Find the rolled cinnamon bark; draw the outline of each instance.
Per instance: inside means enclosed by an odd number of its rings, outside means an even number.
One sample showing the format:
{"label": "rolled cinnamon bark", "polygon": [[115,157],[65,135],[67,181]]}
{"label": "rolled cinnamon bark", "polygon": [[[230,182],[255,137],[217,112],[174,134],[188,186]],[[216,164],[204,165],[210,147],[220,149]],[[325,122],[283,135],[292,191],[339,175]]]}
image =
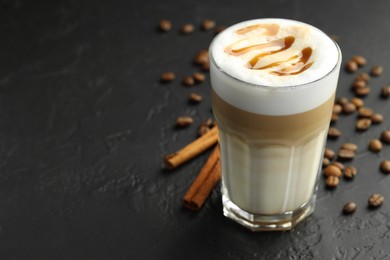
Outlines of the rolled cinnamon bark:
{"label": "rolled cinnamon bark", "polygon": [[173,169],[179,166],[189,160],[200,154],[209,148],[213,145],[218,142],[218,129],[215,125],[211,130],[183,148],[180,151],[167,155],[164,159],[166,167],[170,169]]}
{"label": "rolled cinnamon bark", "polygon": [[183,201],[185,207],[191,210],[196,211],[200,209],[203,205],[208,196],[221,178],[220,153],[219,146],[217,145],[200,171],[197,177],[194,181],[185,195]]}

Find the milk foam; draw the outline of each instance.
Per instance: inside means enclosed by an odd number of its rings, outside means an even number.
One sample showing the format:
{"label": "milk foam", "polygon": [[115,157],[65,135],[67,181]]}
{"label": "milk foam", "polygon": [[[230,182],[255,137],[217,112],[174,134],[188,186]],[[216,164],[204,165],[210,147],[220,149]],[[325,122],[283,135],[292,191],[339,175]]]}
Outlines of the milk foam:
{"label": "milk foam", "polygon": [[[211,79],[213,88],[220,97],[232,105],[249,112],[271,115],[286,115],[304,112],[319,106],[331,97],[336,89],[341,59],[341,53],[338,47],[325,33],[310,25],[295,21],[283,19],[258,19],[244,22],[234,25],[226,29],[215,38],[210,47],[211,73]],[[262,57],[252,69],[247,66],[253,56],[260,54],[261,50],[252,50],[240,55],[232,55],[226,52],[227,48],[233,44],[234,49],[244,48],[249,45],[262,44],[290,36],[296,38],[290,48],[280,52]],[[276,69],[282,69],[288,65],[284,64],[268,69],[257,69],[268,65],[274,62],[287,60],[295,55],[299,55],[300,51],[308,47],[312,48],[312,52],[308,62],[311,66],[297,75],[289,75],[281,76],[271,73]],[[275,35],[261,35],[263,29],[252,30],[244,34],[238,34],[236,30],[259,24],[279,24],[279,29]],[[271,47],[263,51],[274,51],[275,47]]]}

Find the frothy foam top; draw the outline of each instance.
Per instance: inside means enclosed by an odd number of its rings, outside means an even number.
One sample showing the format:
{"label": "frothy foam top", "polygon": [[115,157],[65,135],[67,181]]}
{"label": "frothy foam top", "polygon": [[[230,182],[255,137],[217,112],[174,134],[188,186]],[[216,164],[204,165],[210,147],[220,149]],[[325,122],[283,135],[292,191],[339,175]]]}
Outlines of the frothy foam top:
{"label": "frothy foam top", "polygon": [[210,47],[211,64],[210,68],[212,85],[214,90],[222,99],[235,106],[246,111],[268,115],[286,115],[304,112],[319,106],[331,97],[335,92],[341,60],[341,54],[337,45],[324,33],[313,26],[296,21],[283,19],[257,19],[236,24],[226,29],[215,38]]}
{"label": "frothy foam top", "polygon": [[211,51],[217,66],[227,73],[236,78],[249,83],[268,86],[288,86],[304,84],[315,80],[322,77],[331,71],[335,66],[338,59],[338,51],[336,45],[328,36],[318,29],[310,25],[295,21],[283,19],[259,19],[240,23],[230,27],[221,33],[214,41]]}

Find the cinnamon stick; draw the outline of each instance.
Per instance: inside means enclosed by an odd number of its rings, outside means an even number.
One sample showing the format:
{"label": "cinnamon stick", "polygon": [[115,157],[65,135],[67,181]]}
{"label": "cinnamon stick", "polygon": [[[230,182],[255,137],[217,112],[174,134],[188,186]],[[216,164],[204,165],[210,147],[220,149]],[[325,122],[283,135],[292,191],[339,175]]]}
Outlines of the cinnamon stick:
{"label": "cinnamon stick", "polygon": [[191,159],[200,154],[209,148],[213,145],[218,142],[218,129],[215,125],[211,130],[183,148],[179,151],[165,156],[165,164],[167,168],[172,169],[176,168],[185,162]]}
{"label": "cinnamon stick", "polygon": [[212,190],[221,178],[220,153],[219,146],[217,145],[200,171],[197,177],[194,181],[185,195],[183,201],[185,207],[191,210],[196,211],[200,209],[203,205],[208,196]]}

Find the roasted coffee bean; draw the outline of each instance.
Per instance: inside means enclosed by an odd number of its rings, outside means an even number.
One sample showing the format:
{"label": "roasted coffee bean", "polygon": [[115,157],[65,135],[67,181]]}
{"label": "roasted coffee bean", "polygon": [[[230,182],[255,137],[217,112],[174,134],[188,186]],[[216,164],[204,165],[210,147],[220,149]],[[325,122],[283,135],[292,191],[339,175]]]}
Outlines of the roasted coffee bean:
{"label": "roasted coffee bean", "polygon": [[390,86],[385,86],[381,88],[381,97],[384,98],[388,98],[390,95]]}
{"label": "roasted coffee bean", "polygon": [[176,119],[176,125],[179,127],[186,127],[192,124],[193,123],[193,119],[191,117],[185,116],[181,116]]}
{"label": "roasted coffee bean", "polygon": [[339,97],[338,99],[337,97],[336,103],[342,106],[345,104],[349,102],[347,98],[343,97]]}
{"label": "roasted coffee bean", "polygon": [[329,159],[330,160],[334,159],[335,155],[335,153],[332,149],[328,148],[325,148],[324,155],[324,157]]}
{"label": "roasted coffee bean", "polygon": [[358,80],[363,80],[367,82],[370,78],[370,77],[368,73],[359,73],[361,74],[357,75],[355,79]]}
{"label": "roasted coffee bean", "polygon": [[195,80],[197,82],[203,82],[205,79],[205,75],[202,73],[196,72],[198,73],[194,73],[192,76]]}
{"label": "roasted coffee bean", "polygon": [[333,123],[337,121],[339,117],[338,115],[333,113],[331,117],[331,123]]}
{"label": "roasted coffee bean", "polygon": [[374,113],[375,112],[371,109],[366,107],[361,107],[358,112],[360,117],[366,118],[370,118]]}
{"label": "roasted coffee bean", "polygon": [[386,130],[382,132],[380,137],[383,142],[389,144],[390,144],[390,130]]}
{"label": "roasted coffee bean", "polygon": [[345,149],[340,149],[338,152],[338,158],[342,159],[343,160],[350,160],[354,158],[355,156],[355,152],[351,150]]}
{"label": "roasted coffee bean", "polygon": [[359,119],[356,123],[356,129],[360,131],[363,131],[368,129],[371,125],[371,119],[365,118],[361,119]]}
{"label": "roasted coffee bean", "polygon": [[371,195],[368,200],[368,203],[369,207],[374,208],[376,208],[382,205],[384,200],[384,197],[380,194],[378,193],[374,193],[376,194]]}
{"label": "roasted coffee bean", "polygon": [[362,66],[366,65],[367,61],[366,58],[360,55],[355,55],[357,56],[354,56],[350,59],[353,60],[359,67],[363,67]]}
{"label": "roasted coffee bean", "polygon": [[217,26],[215,30],[215,34],[218,34],[225,30],[227,27],[225,26]]}
{"label": "roasted coffee bean", "polygon": [[341,177],[342,176],[342,172],[338,167],[333,165],[330,165],[326,167],[323,171],[323,175],[326,177],[333,176],[337,177]]}
{"label": "roasted coffee bean", "polygon": [[336,128],[332,127],[330,127],[328,131],[328,137],[331,138],[337,138],[341,135],[341,131]]}
{"label": "roasted coffee bean", "polygon": [[363,80],[355,80],[352,84],[352,88],[356,89],[357,88],[362,88],[367,86],[367,82]]}
{"label": "roasted coffee bean", "polygon": [[356,152],[358,148],[359,147],[355,144],[351,143],[345,143],[341,145],[341,149],[345,149],[350,150]]}
{"label": "roasted coffee bean", "polygon": [[355,167],[351,166],[347,166],[344,171],[344,177],[348,179],[351,179],[355,177],[357,173],[357,169]]}
{"label": "roasted coffee bean", "polygon": [[333,165],[337,167],[342,171],[346,168],[345,167],[341,162],[335,161],[337,162],[334,162],[330,165]]}
{"label": "roasted coffee bean", "polygon": [[368,87],[358,88],[357,88],[354,90],[356,95],[361,97],[366,96],[370,93],[371,89],[371,88],[367,86]]}
{"label": "roasted coffee bean", "polygon": [[326,178],[326,186],[331,189],[336,187],[339,183],[339,178],[335,176],[330,176]]}
{"label": "roasted coffee bean", "polygon": [[200,125],[198,129],[198,133],[200,137],[201,136],[210,131],[210,128],[205,125]]}
{"label": "roasted coffee bean", "polygon": [[180,32],[183,34],[189,34],[193,32],[194,30],[194,26],[191,24],[184,24],[181,29]]}
{"label": "roasted coffee bean", "polygon": [[342,110],[344,114],[350,114],[356,111],[356,107],[353,103],[349,102],[345,103],[342,107]]}
{"label": "roasted coffee bean", "polygon": [[330,164],[330,160],[328,158],[324,157],[322,163],[322,168],[324,168]]}
{"label": "roasted coffee bean", "polygon": [[201,28],[204,30],[209,30],[215,27],[216,24],[214,20],[208,19],[204,19],[202,22]]}
{"label": "roasted coffee bean", "polygon": [[215,126],[216,126],[216,122],[211,119],[212,118],[208,118],[208,119],[202,122],[202,124],[203,124],[211,128]]}
{"label": "roasted coffee bean", "polygon": [[192,103],[200,103],[202,101],[203,97],[199,94],[195,93],[191,93],[189,97],[189,101]]}
{"label": "roasted coffee bean", "polygon": [[352,214],[356,211],[357,206],[356,203],[352,202],[350,202],[346,203],[343,207],[343,212],[345,215]]}
{"label": "roasted coffee bean", "polygon": [[351,60],[347,62],[345,66],[346,71],[350,73],[356,72],[358,70],[358,66],[356,62],[352,60]]}
{"label": "roasted coffee bean", "polygon": [[383,72],[383,66],[379,65],[375,66],[373,66],[370,71],[371,76],[377,77],[381,75]]}
{"label": "roasted coffee bean", "polygon": [[350,102],[354,104],[358,109],[364,106],[364,101],[362,99],[355,97],[353,98],[352,98]]}
{"label": "roasted coffee bean", "polygon": [[382,123],[384,119],[383,117],[384,116],[378,113],[376,113],[371,116],[371,120],[373,124],[378,124]]}
{"label": "roasted coffee bean", "polygon": [[188,76],[184,77],[182,81],[183,85],[188,86],[193,86],[195,83],[195,81],[193,77],[191,76]]}
{"label": "roasted coffee bean", "polygon": [[339,42],[340,41],[340,37],[336,35],[333,34],[333,35],[328,36],[336,42]]}
{"label": "roasted coffee bean", "polygon": [[333,113],[336,114],[340,114],[342,111],[342,106],[339,104],[334,104],[333,109]]}
{"label": "roasted coffee bean", "polygon": [[369,145],[369,149],[373,152],[377,153],[381,151],[382,149],[382,144],[379,139],[374,139],[370,141]]}
{"label": "roasted coffee bean", "polygon": [[172,26],[171,22],[170,21],[166,19],[162,19],[159,24],[159,29],[164,32],[170,31]]}
{"label": "roasted coffee bean", "polygon": [[210,65],[208,61],[207,63],[203,63],[201,66],[202,70],[205,71],[209,71],[210,69]]}
{"label": "roasted coffee bean", "polygon": [[209,58],[208,51],[204,49],[202,50],[201,50],[195,55],[194,59],[194,63],[198,65],[203,65],[201,64],[209,63]]}
{"label": "roasted coffee bean", "polygon": [[385,173],[390,173],[390,161],[388,160],[383,160],[380,165],[380,170]]}
{"label": "roasted coffee bean", "polygon": [[176,76],[175,75],[173,72],[165,72],[161,74],[160,78],[162,82],[169,82],[174,80]]}

